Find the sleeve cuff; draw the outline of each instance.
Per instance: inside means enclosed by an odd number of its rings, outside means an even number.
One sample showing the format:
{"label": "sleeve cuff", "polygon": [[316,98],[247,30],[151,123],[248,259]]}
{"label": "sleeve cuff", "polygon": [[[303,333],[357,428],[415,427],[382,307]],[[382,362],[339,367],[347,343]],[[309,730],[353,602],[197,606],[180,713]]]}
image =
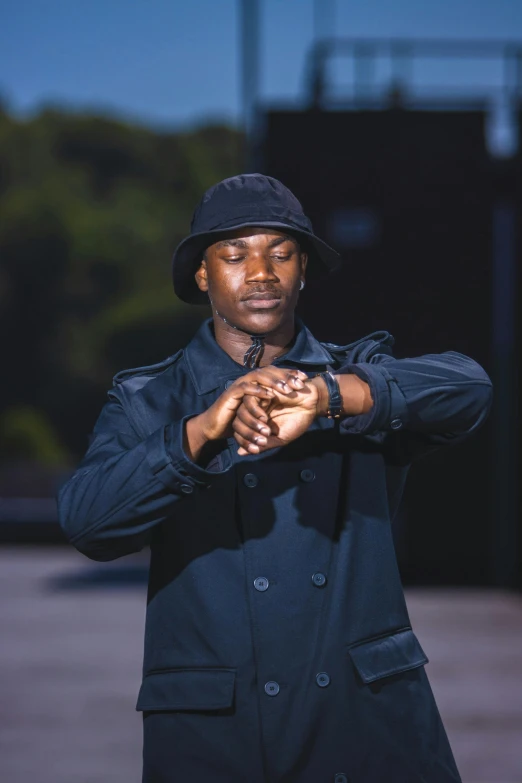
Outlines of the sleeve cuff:
{"label": "sleeve cuff", "polygon": [[373,406],[367,413],[344,417],[340,421],[340,431],[347,434],[369,434],[380,431],[394,431],[402,429],[408,423],[408,411],[405,398],[393,375],[382,365],[374,365],[369,363],[346,365],[337,370],[336,374],[353,373],[368,384],[373,402]]}
{"label": "sleeve cuff", "polygon": [[160,428],[147,439],[147,447],[146,458],[155,476],[173,492],[184,494],[190,494],[198,488],[207,488],[219,476],[227,472],[233,463],[227,449],[222,453],[222,470],[208,470],[194,463],[186,454],[183,448],[183,435],[186,422],[193,414],[184,417],[181,421],[172,423]]}

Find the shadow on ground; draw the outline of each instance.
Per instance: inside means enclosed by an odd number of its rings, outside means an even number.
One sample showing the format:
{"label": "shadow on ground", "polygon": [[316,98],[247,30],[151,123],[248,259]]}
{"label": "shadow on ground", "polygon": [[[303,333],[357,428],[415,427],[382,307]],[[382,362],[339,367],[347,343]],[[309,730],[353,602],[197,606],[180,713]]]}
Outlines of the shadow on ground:
{"label": "shadow on ground", "polygon": [[147,586],[149,570],[147,565],[118,565],[116,566],[96,566],[79,571],[73,570],[64,574],[53,575],[45,581],[46,587],[52,591],[87,590],[93,588],[116,588],[134,587],[138,585]]}

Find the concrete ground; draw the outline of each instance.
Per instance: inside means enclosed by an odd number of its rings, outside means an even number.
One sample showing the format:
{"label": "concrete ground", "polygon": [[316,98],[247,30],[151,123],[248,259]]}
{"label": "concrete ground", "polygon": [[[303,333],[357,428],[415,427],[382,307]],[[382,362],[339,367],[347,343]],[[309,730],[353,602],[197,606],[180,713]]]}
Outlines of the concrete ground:
{"label": "concrete ground", "polygon": [[[141,764],[141,716],[133,710],[140,678],[145,599],[146,560],[128,558],[108,564],[93,564],[69,547],[1,547],[0,552],[0,779],[3,783],[139,783]],[[430,660],[427,671],[465,783],[522,783],[522,595],[491,591],[411,589],[406,593],[413,626]]]}

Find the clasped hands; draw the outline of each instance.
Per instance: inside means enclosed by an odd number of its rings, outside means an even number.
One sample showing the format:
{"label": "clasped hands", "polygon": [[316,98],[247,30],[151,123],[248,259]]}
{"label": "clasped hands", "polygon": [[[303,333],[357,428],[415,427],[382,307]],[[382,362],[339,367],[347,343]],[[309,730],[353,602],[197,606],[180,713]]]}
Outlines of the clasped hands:
{"label": "clasped hands", "polygon": [[306,431],[316,416],[325,414],[328,404],[328,393],[324,381],[319,378],[309,378],[304,372],[269,365],[248,373],[231,384],[206,411],[189,419],[186,424],[184,444],[187,454],[196,461],[206,443],[222,438],[234,437],[238,444],[238,455],[255,454],[288,444]]}
{"label": "clasped hands", "polygon": [[241,381],[247,383],[249,387],[243,387],[244,393],[231,424],[232,433],[239,446],[238,455],[254,454],[285,445],[294,440],[307,430],[316,416],[320,415],[321,403],[326,386],[322,380],[317,381],[308,377],[304,372],[267,366],[251,373],[243,378],[238,384],[241,389]]}

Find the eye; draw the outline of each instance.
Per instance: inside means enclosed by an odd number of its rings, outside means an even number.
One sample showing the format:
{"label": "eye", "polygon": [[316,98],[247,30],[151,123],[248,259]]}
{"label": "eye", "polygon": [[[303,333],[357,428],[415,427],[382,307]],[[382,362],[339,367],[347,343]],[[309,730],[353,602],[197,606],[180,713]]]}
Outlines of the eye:
{"label": "eye", "polygon": [[273,255],[274,258],[278,260],[288,260],[291,258],[292,254],[293,253],[288,253],[286,254],[277,254]]}
{"label": "eye", "polygon": [[224,256],[223,259],[226,263],[237,263],[243,260],[244,256]]}

